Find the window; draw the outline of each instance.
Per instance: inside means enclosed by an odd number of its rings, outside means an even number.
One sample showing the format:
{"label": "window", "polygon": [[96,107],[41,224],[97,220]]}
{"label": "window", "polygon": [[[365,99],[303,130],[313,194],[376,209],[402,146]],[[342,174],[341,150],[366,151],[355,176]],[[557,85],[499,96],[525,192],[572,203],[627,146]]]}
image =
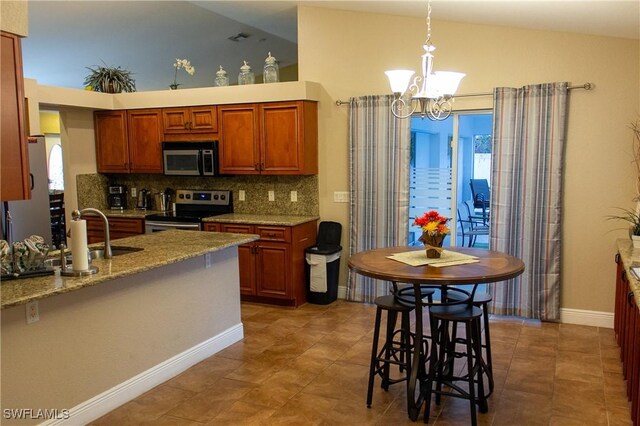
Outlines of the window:
{"label": "window", "polygon": [[50,151],[48,167],[49,190],[57,190],[64,191],[64,182],[63,163],[62,148],[60,143],[53,145]]}

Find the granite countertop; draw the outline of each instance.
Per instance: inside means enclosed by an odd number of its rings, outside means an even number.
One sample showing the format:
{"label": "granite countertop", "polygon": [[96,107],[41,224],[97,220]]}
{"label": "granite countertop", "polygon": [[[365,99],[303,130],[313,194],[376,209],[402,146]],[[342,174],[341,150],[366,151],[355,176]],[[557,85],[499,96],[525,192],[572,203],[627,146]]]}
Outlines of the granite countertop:
{"label": "granite countertop", "polygon": [[629,284],[629,288],[633,291],[636,304],[640,310],[640,283],[630,271],[630,267],[640,265],[640,249],[635,249],[635,251],[631,240],[627,238],[617,239],[618,250],[625,269]]}
{"label": "granite countertop", "polygon": [[203,219],[203,222],[224,223],[231,223],[254,224],[263,225],[286,226],[294,226],[316,220],[319,220],[319,216],[307,216],[285,215],[273,215],[247,214],[231,213],[210,217]]}
{"label": "granite countertop", "polygon": [[[2,282],[0,291],[1,309],[24,304],[33,301],[99,284],[114,279],[132,275],[206,254],[259,239],[257,235],[176,230],[169,230],[159,233],[145,234],[119,239],[111,247],[120,247],[143,248],[143,250],[113,257],[111,260],[100,259],[93,260],[92,266],[98,266],[99,272],[93,275],[81,277],[63,277],[58,274],[40,277],[19,279]],[[102,243],[89,245],[91,247],[102,247]]]}
{"label": "granite countertop", "polygon": [[162,213],[162,211],[152,210],[143,210],[133,209],[119,210],[103,209],[99,209],[109,218],[123,218],[140,219],[144,219],[146,215],[153,214]]}

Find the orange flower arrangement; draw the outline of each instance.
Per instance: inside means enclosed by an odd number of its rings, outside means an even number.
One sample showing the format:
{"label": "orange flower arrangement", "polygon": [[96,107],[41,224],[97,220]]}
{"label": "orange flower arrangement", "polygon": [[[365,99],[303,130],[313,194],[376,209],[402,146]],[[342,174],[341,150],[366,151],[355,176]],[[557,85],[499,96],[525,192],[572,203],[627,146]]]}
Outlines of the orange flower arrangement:
{"label": "orange flower arrangement", "polygon": [[422,216],[415,219],[414,225],[421,227],[424,233],[430,236],[446,235],[450,233],[450,228],[446,225],[449,219],[440,215],[437,211],[431,210]]}

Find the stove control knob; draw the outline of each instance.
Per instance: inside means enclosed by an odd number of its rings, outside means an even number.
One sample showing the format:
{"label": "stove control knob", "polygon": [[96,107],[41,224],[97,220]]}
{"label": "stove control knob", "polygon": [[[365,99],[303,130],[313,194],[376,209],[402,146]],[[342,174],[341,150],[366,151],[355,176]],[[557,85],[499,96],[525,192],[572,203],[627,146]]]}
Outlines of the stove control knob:
{"label": "stove control knob", "polygon": [[213,197],[214,200],[218,200],[219,196],[216,194],[214,194]]}
{"label": "stove control knob", "polygon": [[182,199],[184,199],[184,194],[179,194],[179,198]]}
{"label": "stove control knob", "polygon": [[222,194],[220,197],[221,200],[225,200],[226,199],[226,195]]}
{"label": "stove control knob", "polygon": [[191,199],[191,194],[186,194],[186,198],[189,199]]}

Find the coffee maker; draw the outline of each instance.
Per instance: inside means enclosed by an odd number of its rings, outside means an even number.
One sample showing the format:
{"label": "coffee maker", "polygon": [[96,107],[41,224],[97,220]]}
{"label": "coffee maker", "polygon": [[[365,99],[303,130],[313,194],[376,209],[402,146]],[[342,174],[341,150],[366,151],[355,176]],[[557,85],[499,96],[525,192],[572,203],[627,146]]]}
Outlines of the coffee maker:
{"label": "coffee maker", "polygon": [[127,209],[127,187],[124,185],[111,185],[108,189],[108,205],[110,209],[115,210],[123,210]]}

